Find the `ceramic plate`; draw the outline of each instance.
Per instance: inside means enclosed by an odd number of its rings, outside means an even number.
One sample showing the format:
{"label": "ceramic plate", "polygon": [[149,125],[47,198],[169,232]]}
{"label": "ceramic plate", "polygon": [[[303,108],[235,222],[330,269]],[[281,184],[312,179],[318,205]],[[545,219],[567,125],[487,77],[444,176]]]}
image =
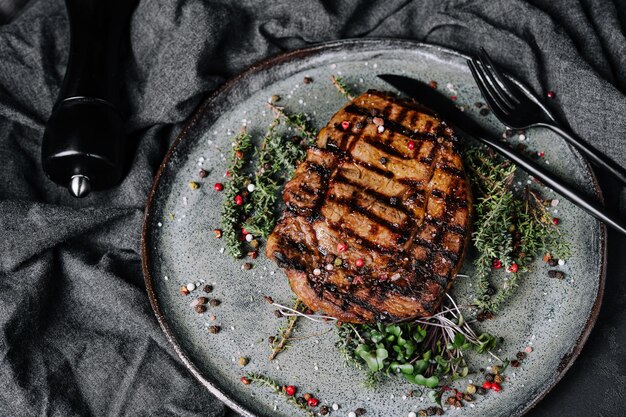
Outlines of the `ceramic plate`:
{"label": "ceramic plate", "polygon": [[[462,55],[440,47],[399,40],[353,40],[330,43],[295,51],[264,61],[230,81],[204,101],[174,143],[157,173],[146,210],[143,232],[143,266],[148,293],[157,319],[186,366],[210,391],[243,416],[295,416],[303,414],[265,387],[241,385],[240,378],[246,371],[255,371],[315,393],[323,404],[339,404],[341,408],[331,415],[344,416],[358,407],[365,408],[369,416],[403,416],[428,406],[428,400],[417,396],[406,398],[407,391],[417,387],[393,377],[373,391],[362,387],[363,373],[345,366],[334,346],[336,335],[332,326],[300,320],[296,336],[301,339],[270,364],[268,337],[275,334],[281,323],[262,295],[269,295],[284,305],[294,300],[284,273],[261,255],[251,271],[242,271],[242,261],[233,261],[223,250],[224,241],[214,237],[212,230],[219,227],[222,195],[213,190],[213,183],[223,182],[227,164],[225,160],[233,136],[244,124],[255,139],[260,139],[273,118],[265,103],[274,93],[281,96],[280,104],[293,112],[306,112],[318,129],[346,102],[329,81],[331,75],[339,75],[355,93],[372,88],[391,89],[375,76],[381,73],[407,74],[425,81],[436,80],[440,89],[456,99],[496,136],[505,130],[492,115],[481,116],[473,103],[482,100]],[[561,268],[568,276],[565,280],[549,279],[546,265],[539,259],[530,274],[525,275],[518,290],[495,319],[481,324],[479,328],[505,338],[497,354],[508,358],[529,345],[534,349],[521,367],[507,370],[510,379],[501,393],[481,397],[469,407],[447,411],[447,415],[480,416],[518,416],[524,414],[561,378],[580,351],[596,319],[603,289],[606,247],[604,226],[562,198],[554,210],[567,232],[573,255]],[[582,157],[554,134],[540,130],[527,132],[523,142],[530,148],[545,152],[544,164],[585,191],[600,196],[595,179]],[[222,304],[199,316],[190,304],[202,292],[198,290],[186,297],[179,293],[180,286],[188,283],[211,284]],[[472,300],[472,278],[460,278],[454,288],[454,295],[462,304]],[[490,365],[486,355],[469,359],[474,369]],[[236,361],[241,355],[251,359],[244,370]],[[187,186],[190,180],[200,181],[202,187],[193,191]],[[208,333],[208,326],[218,324],[223,330],[217,334]],[[199,167],[209,170],[208,178],[198,179]],[[471,257],[462,271],[471,277]],[[516,185],[520,187],[531,179],[521,176]],[[464,387],[472,375],[454,386]],[[559,198],[547,191],[543,197]],[[304,84],[305,75],[314,82]]]}

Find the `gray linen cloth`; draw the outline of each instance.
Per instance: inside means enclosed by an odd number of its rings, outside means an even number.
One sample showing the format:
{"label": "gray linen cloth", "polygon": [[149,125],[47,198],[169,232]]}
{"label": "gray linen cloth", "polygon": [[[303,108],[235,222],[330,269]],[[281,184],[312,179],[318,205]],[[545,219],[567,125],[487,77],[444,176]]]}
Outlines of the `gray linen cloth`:
{"label": "gray linen cloth", "polygon": [[[206,94],[259,59],[287,50],[334,39],[357,37],[400,37],[449,46],[468,53],[484,45],[498,63],[539,92],[557,91],[553,106],[580,135],[617,161],[626,160],[626,2],[595,0],[388,1],[244,1],[142,0],[131,19],[129,54],[125,57],[125,101],[129,107],[128,140],[136,149],[128,175],[120,186],[79,201],[44,178],[38,158],[43,130],[61,84],[68,53],[68,24],[62,0],[32,1],[17,10],[2,0],[0,10],[0,221],[0,416],[222,416],[231,413],[193,379],[176,357],[160,330],[147,301],[140,264],[139,244],[143,209],[154,172],[180,127]],[[609,288],[600,322],[580,360],[559,386],[531,414],[538,416],[626,415],[623,388],[626,384],[626,314],[620,306],[626,301],[623,257],[615,239],[611,242]],[[609,204],[615,204],[615,187],[608,183]]]}

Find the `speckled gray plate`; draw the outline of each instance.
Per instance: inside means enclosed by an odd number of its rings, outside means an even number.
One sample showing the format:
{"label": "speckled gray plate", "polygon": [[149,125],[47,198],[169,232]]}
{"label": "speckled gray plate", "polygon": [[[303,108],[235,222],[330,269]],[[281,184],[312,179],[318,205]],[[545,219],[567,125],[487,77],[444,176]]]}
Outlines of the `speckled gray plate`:
{"label": "speckled gray plate", "polygon": [[[371,88],[390,89],[375,76],[380,73],[408,74],[426,81],[437,80],[440,89],[458,98],[478,120],[497,135],[504,129],[492,116],[479,116],[473,103],[482,100],[461,55],[439,47],[398,40],[350,40],[321,45],[272,58],[257,65],[225,84],[220,90],[206,99],[176,140],[157,173],[147,207],[143,232],[143,267],[150,300],[162,328],[184,362],[201,383],[236,411],[246,416],[287,416],[304,415],[264,387],[242,385],[239,380],[245,371],[256,371],[315,393],[324,404],[338,403],[341,407],[333,416],[345,416],[357,407],[364,407],[370,416],[404,416],[428,405],[424,398],[403,396],[414,386],[394,378],[372,391],[361,387],[362,373],[344,366],[334,345],[336,336],[329,326],[301,320],[296,336],[303,338],[272,362],[268,362],[269,346],[265,340],[275,333],[280,323],[262,296],[268,293],[278,302],[290,304],[293,297],[284,274],[262,256],[254,262],[254,270],[244,271],[222,251],[224,242],[213,237],[212,229],[219,227],[222,194],[216,193],[211,185],[224,180],[225,160],[233,133],[245,124],[252,135],[259,139],[273,118],[265,104],[271,95],[278,94],[289,111],[306,111],[319,128],[345,103],[328,78],[333,74],[341,76],[356,93]],[[534,350],[522,367],[506,372],[510,379],[499,394],[491,394],[462,409],[448,411],[449,415],[482,416],[522,416],[559,380],[580,351],[596,319],[603,291],[606,247],[604,226],[562,198],[557,213],[571,241],[573,256],[560,268],[568,274],[566,281],[547,278],[547,268],[539,259],[501,314],[481,327],[505,338],[498,355],[508,357],[530,345]],[[545,152],[544,164],[590,193],[600,195],[595,179],[581,156],[550,132],[531,131],[524,140],[529,147]],[[212,284],[222,304],[199,316],[189,304],[200,292],[185,297],[179,294],[180,286],[191,282]],[[461,303],[472,300],[472,279],[459,279],[453,291]],[[468,358],[474,369],[490,365],[486,356]],[[243,370],[235,361],[240,356],[250,357],[250,364]],[[223,330],[215,335],[206,331],[210,324],[220,324]],[[207,179],[197,180],[199,166],[211,172]],[[191,179],[202,182],[199,190],[191,190],[187,185]],[[304,85],[303,76],[310,76],[315,82]],[[523,186],[528,179],[522,176],[516,185]],[[463,270],[471,276],[470,261]],[[466,379],[455,384],[460,387],[467,383]]]}

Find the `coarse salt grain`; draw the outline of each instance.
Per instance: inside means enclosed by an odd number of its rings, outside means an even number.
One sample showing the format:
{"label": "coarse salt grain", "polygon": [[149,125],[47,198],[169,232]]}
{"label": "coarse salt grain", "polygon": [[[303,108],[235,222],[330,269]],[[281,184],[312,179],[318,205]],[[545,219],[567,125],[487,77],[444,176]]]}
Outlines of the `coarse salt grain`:
{"label": "coarse salt grain", "polygon": [[245,238],[247,242],[251,242],[254,238],[255,237],[251,234],[247,234]]}
{"label": "coarse salt grain", "polygon": [[329,263],[329,264],[326,265],[326,270],[330,271],[333,270],[334,266],[333,268],[333,265]]}
{"label": "coarse salt grain", "polygon": [[250,192],[253,192],[255,190],[255,186],[254,184],[250,184],[247,186],[247,190]]}
{"label": "coarse salt grain", "polygon": [[533,352],[533,348],[531,346],[527,346],[525,349],[526,354],[527,353],[531,353]]}
{"label": "coarse salt grain", "polygon": [[157,225],[159,226],[157,227],[162,227],[162,223],[160,222],[159,221]]}
{"label": "coarse salt grain", "polygon": [[332,409],[336,411],[339,409],[339,405],[335,403],[333,404],[332,405]]}
{"label": "coarse salt grain", "polygon": [[524,134],[520,134],[518,137],[519,140],[522,141],[526,139],[526,136]]}
{"label": "coarse salt grain", "polygon": [[558,260],[558,265],[563,266],[565,264],[565,260],[561,259]]}
{"label": "coarse salt grain", "polygon": [[196,289],[196,285],[193,283],[188,283],[186,286],[187,290],[190,291],[194,291]]}
{"label": "coarse salt grain", "polygon": [[408,417],[417,417],[417,414],[415,412],[411,411],[410,413],[409,411]]}
{"label": "coarse salt grain", "polygon": [[385,129],[384,126],[378,126],[378,130],[377,128],[378,133],[383,133]]}
{"label": "coarse salt grain", "polygon": [[357,417],[355,412],[350,412],[348,415],[348,417]]}
{"label": "coarse salt grain", "polygon": [[319,268],[315,268],[313,271],[313,274],[317,276],[319,276],[321,274],[321,270]]}

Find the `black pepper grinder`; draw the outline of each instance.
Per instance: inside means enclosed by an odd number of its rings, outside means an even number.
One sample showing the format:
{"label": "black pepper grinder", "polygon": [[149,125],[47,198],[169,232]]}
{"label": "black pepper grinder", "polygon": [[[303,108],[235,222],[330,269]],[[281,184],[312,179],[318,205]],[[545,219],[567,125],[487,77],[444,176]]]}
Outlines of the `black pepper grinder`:
{"label": "black pepper grinder", "polygon": [[121,181],[124,171],[125,135],[123,118],[120,108],[120,91],[121,85],[120,56],[123,35],[127,33],[127,29],[136,1],[130,0],[66,0],[70,26],[70,52],[64,80],[44,133],[42,144],[42,165],[47,176],[57,184],[68,187],[71,194],[77,197],[84,197],[92,190],[108,189]]}

